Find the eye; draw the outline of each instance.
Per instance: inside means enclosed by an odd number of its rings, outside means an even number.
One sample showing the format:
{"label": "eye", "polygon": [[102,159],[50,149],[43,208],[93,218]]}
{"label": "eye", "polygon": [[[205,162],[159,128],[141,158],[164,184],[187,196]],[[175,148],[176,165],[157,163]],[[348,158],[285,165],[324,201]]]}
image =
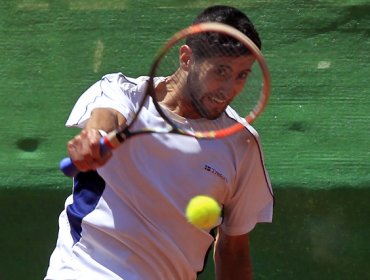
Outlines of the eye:
{"label": "eye", "polygon": [[226,69],[222,67],[217,67],[219,68],[216,68],[215,72],[218,76],[223,77],[225,77],[227,73],[226,74]]}
{"label": "eye", "polygon": [[216,67],[214,71],[217,77],[225,79],[229,77],[231,74],[231,70],[227,67],[223,65],[218,65],[220,66]]}
{"label": "eye", "polygon": [[238,78],[241,79],[246,79],[250,73],[252,71],[248,70],[244,70],[246,71],[242,71],[239,75]]}

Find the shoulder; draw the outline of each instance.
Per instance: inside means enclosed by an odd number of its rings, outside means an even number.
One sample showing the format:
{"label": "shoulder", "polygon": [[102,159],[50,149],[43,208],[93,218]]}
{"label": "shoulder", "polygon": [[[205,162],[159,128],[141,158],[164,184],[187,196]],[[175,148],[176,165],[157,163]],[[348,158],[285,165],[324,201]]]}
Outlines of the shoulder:
{"label": "shoulder", "polygon": [[238,122],[242,124],[245,128],[243,135],[247,134],[249,139],[255,139],[255,140],[258,144],[259,140],[259,135],[255,128],[250,124],[247,122],[245,118],[240,116],[234,109],[229,106],[228,106],[225,111],[225,117],[229,119],[229,121],[234,122]]}
{"label": "shoulder", "polygon": [[147,77],[132,78],[120,73],[115,73],[107,74],[102,77],[82,94],[77,101],[66,123],[67,126],[76,126],[83,127],[91,115],[91,112],[97,108],[110,108],[120,113],[127,118],[134,112],[139,105],[144,95]]}
{"label": "shoulder", "polygon": [[120,72],[105,75],[101,78],[100,87],[102,94],[107,96],[112,99],[114,99],[119,102],[137,104],[142,100],[145,94],[147,86],[149,77],[145,76],[140,76],[135,78],[127,76]]}
{"label": "shoulder", "polygon": [[136,87],[147,83],[148,77],[146,76],[142,76],[134,78],[132,77],[127,76],[120,72],[116,72],[118,73],[112,73],[104,75],[101,79],[101,82],[109,84],[111,84],[119,86],[123,88],[129,88]]}

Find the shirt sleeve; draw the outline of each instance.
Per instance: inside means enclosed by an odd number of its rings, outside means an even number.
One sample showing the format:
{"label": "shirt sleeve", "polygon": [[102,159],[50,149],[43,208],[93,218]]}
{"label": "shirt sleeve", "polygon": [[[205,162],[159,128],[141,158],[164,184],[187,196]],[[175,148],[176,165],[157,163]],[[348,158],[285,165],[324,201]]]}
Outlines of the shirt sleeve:
{"label": "shirt sleeve", "polygon": [[83,128],[90,117],[93,110],[97,108],[109,108],[114,109],[119,112],[130,122],[135,111],[135,103],[133,99],[135,95],[130,96],[130,90],[136,85],[133,80],[130,80],[120,73],[115,74],[110,74],[105,76],[99,81],[94,84],[82,94],[76,103],[66,123],[66,127],[78,127]]}
{"label": "shirt sleeve", "polygon": [[249,142],[248,147],[244,155],[239,168],[237,171],[237,176],[235,190],[232,196],[224,205],[223,222],[221,226],[224,232],[229,235],[241,235],[249,232],[254,228],[257,223],[268,222],[272,222],[273,210],[273,194],[270,181],[264,164],[262,152],[257,135],[253,135]]}

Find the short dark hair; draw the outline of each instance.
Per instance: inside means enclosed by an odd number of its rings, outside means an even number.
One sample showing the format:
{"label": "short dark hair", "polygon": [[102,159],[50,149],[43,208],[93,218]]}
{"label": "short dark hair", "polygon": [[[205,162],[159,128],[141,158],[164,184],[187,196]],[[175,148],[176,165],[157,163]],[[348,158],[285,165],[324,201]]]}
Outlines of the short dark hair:
{"label": "short dark hair", "polygon": [[[233,7],[221,5],[216,5],[207,8],[200,13],[193,22],[193,25],[206,22],[217,22],[229,25],[239,30],[252,40],[257,47],[261,50],[261,41],[259,35],[250,19],[241,11]],[[191,47],[195,55],[201,57],[206,55],[206,53],[214,53],[212,46],[213,47],[219,49],[217,46],[222,45],[224,50],[233,48],[233,52],[237,49],[237,54],[246,54],[251,53],[246,48],[242,47],[234,40],[230,40],[230,38],[216,33],[210,32],[190,37],[186,40],[186,44]],[[207,43],[207,52],[197,47],[206,45]],[[227,56],[228,51],[224,52]]]}

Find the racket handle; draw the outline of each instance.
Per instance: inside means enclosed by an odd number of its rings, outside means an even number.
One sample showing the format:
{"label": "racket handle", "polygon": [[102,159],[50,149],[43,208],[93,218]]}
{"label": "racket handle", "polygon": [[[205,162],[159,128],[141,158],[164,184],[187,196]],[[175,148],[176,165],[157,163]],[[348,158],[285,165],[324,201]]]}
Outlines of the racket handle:
{"label": "racket handle", "polygon": [[67,157],[60,161],[59,167],[60,169],[64,174],[65,176],[72,177],[76,176],[79,172],[79,171],[72,161],[71,158]]}
{"label": "racket handle", "polygon": [[[71,177],[75,177],[80,171],[78,169],[74,164],[70,157],[67,157],[60,161],[59,169],[63,172],[65,176]],[[100,152],[101,156],[103,156],[108,153],[108,152],[112,149],[106,145],[104,139],[104,137],[103,136],[100,140]]]}

